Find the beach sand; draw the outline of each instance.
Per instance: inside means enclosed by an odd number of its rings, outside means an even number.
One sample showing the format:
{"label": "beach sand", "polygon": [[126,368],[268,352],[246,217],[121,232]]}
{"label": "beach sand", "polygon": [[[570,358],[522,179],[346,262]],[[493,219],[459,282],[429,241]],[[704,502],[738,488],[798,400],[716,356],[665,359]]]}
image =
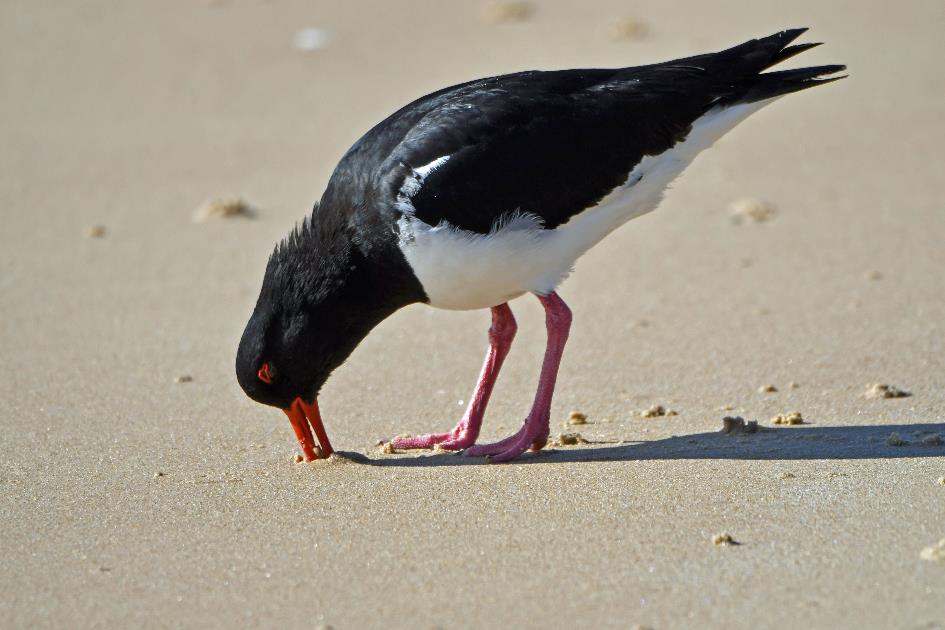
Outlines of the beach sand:
{"label": "beach sand", "polygon": [[[5,627],[503,627],[928,628],[945,626],[945,562],[919,557],[945,534],[945,447],[925,438],[945,432],[945,217],[942,189],[945,95],[940,83],[945,7],[941,2],[535,2],[531,13],[507,23],[485,20],[479,3],[178,0],[161,3],[5,3],[0,6],[0,350],[0,619]],[[296,464],[297,445],[284,414],[246,399],[234,379],[234,354],[272,246],[311,208],[342,152],[376,121],[417,96],[461,80],[524,69],[634,65],[715,50],[787,27],[813,26],[805,41],[828,42],[788,64],[848,63],[851,79],[783,99],[747,120],[678,179],[659,211],[629,223],[580,260],[561,292],[576,315],[553,406],[553,433],[567,432],[570,410],[586,413],[585,445],[562,447],[503,466],[443,454],[378,452],[376,440],[452,427],[472,389],[485,346],[489,314],[408,307],[380,325],[326,385],[319,401],[333,445],[352,460]],[[545,342],[538,301],[527,296],[512,303],[521,328],[486,417],[483,440],[516,431],[530,404]],[[256,213],[195,223],[191,216],[206,200],[237,196]],[[761,199],[775,209],[769,220],[733,222],[729,207],[743,198]],[[758,433],[720,434],[723,415],[760,421]],[[863,396],[872,383],[892,384],[912,396],[886,399]],[[609,38],[615,23],[630,19],[646,25],[639,37]],[[806,424],[774,427],[770,418],[797,411]],[[298,50],[292,40],[304,28],[324,29],[299,40],[322,49]],[[678,415],[640,417],[655,404]],[[712,544],[724,531],[738,544]]]}

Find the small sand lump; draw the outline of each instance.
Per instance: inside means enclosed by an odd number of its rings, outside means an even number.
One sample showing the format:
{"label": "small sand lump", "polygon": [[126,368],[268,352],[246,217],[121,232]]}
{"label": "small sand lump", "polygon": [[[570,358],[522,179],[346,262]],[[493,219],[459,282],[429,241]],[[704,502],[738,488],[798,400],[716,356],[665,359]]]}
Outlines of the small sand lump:
{"label": "small sand lump", "polygon": [[739,433],[752,434],[758,432],[759,427],[756,420],[746,422],[743,418],[738,416],[734,417],[730,416],[723,417],[723,427],[721,433],[730,435]]}
{"label": "small sand lump", "polygon": [[911,396],[909,392],[900,389],[894,386],[886,384],[869,384],[864,396],[869,399],[880,399],[901,398]]}
{"label": "small sand lump", "polygon": [[215,219],[239,217],[251,217],[253,214],[253,210],[245,201],[238,197],[226,197],[208,200],[194,211],[193,220],[196,222],[204,222]]}
{"label": "small sand lump", "polygon": [[101,225],[94,225],[87,228],[85,233],[88,238],[100,238],[105,236],[106,232],[106,228]]}
{"label": "small sand lump", "polygon": [[800,412],[792,412],[787,414],[783,414],[776,416],[771,420],[772,424],[779,425],[800,425],[805,423]]}
{"label": "small sand lump", "polygon": [[397,453],[393,446],[391,442],[384,442],[381,449],[384,454],[392,454]]}
{"label": "small sand lump", "polygon": [[570,445],[587,444],[588,442],[582,437],[580,433],[574,432],[567,433],[560,433],[556,441],[558,445]]}
{"label": "small sand lump", "polygon": [[941,477],[939,477],[936,481],[937,484],[941,485],[945,485],[945,476]]}
{"label": "small sand lump", "polygon": [[936,433],[930,433],[921,436],[920,441],[921,445],[926,446],[941,446],[945,442],[940,434]]}
{"label": "small sand lump", "polygon": [[529,2],[515,1],[493,1],[484,5],[481,12],[481,16],[484,21],[491,23],[497,23],[523,21],[531,17],[534,11],[533,7]]}
{"label": "small sand lump", "polygon": [[673,416],[677,415],[677,411],[669,410],[660,405],[654,405],[640,412],[640,416],[644,418],[649,418],[667,416]]}
{"label": "small sand lump", "polygon": [[920,553],[920,558],[924,560],[936,562],[945,562],[945,537],[936,544],[925,548]]}
{"label": "small sand lump", "polygon": [[189,383],[193,381],[193,377],[189,375],[180,375],[174,378],[174,382],[180,384],[185,383]]}
{"label": "small sand lump", "polygon": [[758,393],[774,393],[779,391],[774,385],[770,384],[766,384],[758,388]]}
{"label": "small sand lump", "polygon": [[577,411],[572,411],[569,415],[567,422],[570,425],[582,425],[587,424],[587,415]]}
{"label": "small sand lump", "polygon": [[296,463],[301,463],[305,460],[301,454],[298,454],[294,455],[293,460]]}
{"label": "small sand lump", "polygon": [[775,212],[774,207],[767,203],[758,199],[752,198],[744,198],[736,201],[731,204],[730,209],[733,223],[738,225],[748,221],[758,223],[766,222],[772,219]]}
{"label": "small sand lump", "polygon": [[893,432],[887,437],[886,444],[889,446],[895,446],[895,447],[908,445],[910,443],[908,441],[903,439],[897,432]]}
{"label": "small sand lump", "polygon": [[616,42],[627,42],[636,41],[644,37],[647,33],[647,28],[645,24],[634,18],[627,17],[616,21],[609,26],[607,34],[609,39]]}
{"label": "small sand lump", "polygon": [[715,534],[712,538],[712,543],[717,546],[730,545],[736,544],[732,536],[725,532],[721,532],[723,533]]}

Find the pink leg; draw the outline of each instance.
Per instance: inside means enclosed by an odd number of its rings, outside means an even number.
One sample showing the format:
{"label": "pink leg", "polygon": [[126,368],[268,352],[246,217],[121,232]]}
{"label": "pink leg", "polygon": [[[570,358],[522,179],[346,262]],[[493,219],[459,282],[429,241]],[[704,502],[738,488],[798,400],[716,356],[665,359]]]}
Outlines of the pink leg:
{"label": "pink leg", "polygon": [[507,355],[517,330],[517,325],[511,310],[506,302],[492,308],[492,324],[489,331],[490,347],[470,402],[462,419],[454,429],[447,433],[432,434],[413,437],[395,438],[392,442],[392,447],[405,449],[422,448],[430,448],[438,443],[443,449],[456,450],[464,449],[475,443],[480,431],[481,425],[488,402],[503,362]]}
{"label": "pink leg", "polygon": [[506,461],[516,458],[529,448],[540,449],[545,445],[550,431],[550,411],[554,388],[560,363],[572,320],[571,310],[556,293],[552,292],[546,296],[537,296],[545,308],[548,340],[537,391],[532,408],[521,429],[515,434],[497,443],[467,448],[463,455],[472,456],[490,456],[490,461],[499,462]]}

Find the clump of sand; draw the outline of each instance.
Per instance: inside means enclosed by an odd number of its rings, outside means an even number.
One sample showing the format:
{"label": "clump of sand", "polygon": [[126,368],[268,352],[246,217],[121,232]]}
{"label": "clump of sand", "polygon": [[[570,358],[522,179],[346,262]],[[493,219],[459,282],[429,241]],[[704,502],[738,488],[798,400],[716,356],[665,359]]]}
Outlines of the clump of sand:
{"label": "clump of sand", "polygon": [[738,544],[730,534],[726,532],[722,532],[717,534],[713,535],[712,539],[712,543],[717,546],[729,546]]}
{"label": "clump of sand", "polygon": [[759,393],[775,393],[779,390],[772,384],[766,384],[759,387],[758,390]]}
{"label": "clump of sand", "polygon": [[870,399],[884,399],[910,397],[911,393],[891,385],[878,383],[868,385],[863,397]]}
{"label": "clump of sand", "polygon": [[939,477],[936,481],[937,484],[941,485],[945,485],[945,476],[941,476],[943,477]]}
{"label": "clump of sand", "polygon": [[727,416],[723,418],[723,427],[720,432],[727,435],[738,434],[751,434],[756,433],[760,430],[757,421],[745,421],[741,416]]}
{"label": "clump of sand", "polygon": [[497,0],[484,4],[480,13],[482,20],[488,23],[500,23],[524,21],[530,18],[534,12],[534,8],[529,2],[519,1],[503,1]]}
{"label": "clump of sand", "polygon": [[893,432],[886,438],[886,444],[889,446],[905,446],[909,444],[908,440],[903,439],[898,432]]}
{"label": "clump of sand", "polygon": [[326,458],[321,455],[319,451],[319,458],[309,463],[319,466],[333,466],[350,464],[354,463],[358,463],[358,460],[338,452],[334,452]]}
{"label": "clump of sand", "polygon": [[387,454],[394,454],[397,452],[393,446],[391,442],[382,442],[380,445],[380,449],[382,453]]}
{"label": "clump of sand", "polygon": [[204,222],[216,219],[224,219],[238,217],[248,218],[253,216],[255,212],[249,204],[239,197],[232,196],[212,199],[205,202],[195,210],[192,218],[194,222]]}
{"label": "clump of sand", "polygon": [[571,411],[567,420],[567,424],[572,425],[583,425],[587,424],[587,415],[578,411]]}
{"label": "clump of sand", "polygon": [[590,443],[580,435],[582,434],[575,432],[560,433],[557,438],[548,441],[547,446],[566,446],[584,444]]}
{"label": "clump of sand", "polygon": [[737,225],[747,222],[761,223],[770,221],[775,216],[775,208],[770,204],[755,198],[744,198],[734,201],[730,206],[730,210],[732,222]]}
{"label": "clump of sand", "polygon": [[613,22],[608,28],[607,34],[610,41],[621,42],[628,42],[637,41],[645,37],[648,31],[646,24],[632,17],[626,17]]}
{"label": "clump of sand", "polygon": [[785,414],[780,414],[771,419],[771,423],[777,425],[800,425],[805,423],[800,412],[792,412]]}
{"label": "clump of sand", "polygon": [[920,553],[920,558],[924,560],[936,562],[945,562],[945,537],[933,545],[924,548]]}
{"label": "clump of sand", "polygon": [[100,238],[105,236],[106,232],[105,226],[101,225],[92,225],[86,229],[85,233],[86,237],[91,238]]}
{"label": "clump of sand", "polygon": [[193,382],[193,376],[184,374],[179,376],[175,377],[174,382],[180,384]]}
{"label": "clump of sand", "polygon": [[647,409],[640,412],[640,416],[644,418],[649,418],[678,415],[676,411],[669,409],[667,409],[660,405],[653,405]]}
{"label": "clump of sand", "polygon": [[915,434],[919,440],[919,444],[923,446],[940,446],[945,444],[942,437],[939,433],[929,432],[920,432]]}

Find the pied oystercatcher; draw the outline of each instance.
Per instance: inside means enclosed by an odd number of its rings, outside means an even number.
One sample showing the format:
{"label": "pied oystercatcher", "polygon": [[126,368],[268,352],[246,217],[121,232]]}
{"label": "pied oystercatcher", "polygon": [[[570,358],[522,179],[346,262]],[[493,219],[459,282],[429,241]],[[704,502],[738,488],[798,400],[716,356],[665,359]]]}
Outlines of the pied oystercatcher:
{"label": "pied oystercatcher", "polygon": [[[396,448],[446,448],[503,462],[546,443],[555,380],[571,322],[571,311],[555,291],[582,254],[626,221],[655,209],[666,187],[703,150],[752,113],[781,96],[842,78],[842,64],[769,72],[763,71],[818,44],[789,45],[807,29],[790,29],[719,52],[640,67],[523,72],[472,81],[438,91],[410,103],[371,129],[342,157],[314,211],[276,247],[267,264],[261,292],[238,348],[236,368],[239,385],[256,401],[281,408],[288,414],[307,461],[317,457],[309,422],[326,457],[332,452],[320,415],[316,397],[331,372],[341,364],[372,328],[401,307],[419,302],[446,309],[492,309],[488,354],[467,410],[458,425],[448,433],[394,439]],[[475,445],[489,397],[517,329],[508,301],[530,291],[545,308],[548,340],[534,403],[519,432],[495,444]]]}

